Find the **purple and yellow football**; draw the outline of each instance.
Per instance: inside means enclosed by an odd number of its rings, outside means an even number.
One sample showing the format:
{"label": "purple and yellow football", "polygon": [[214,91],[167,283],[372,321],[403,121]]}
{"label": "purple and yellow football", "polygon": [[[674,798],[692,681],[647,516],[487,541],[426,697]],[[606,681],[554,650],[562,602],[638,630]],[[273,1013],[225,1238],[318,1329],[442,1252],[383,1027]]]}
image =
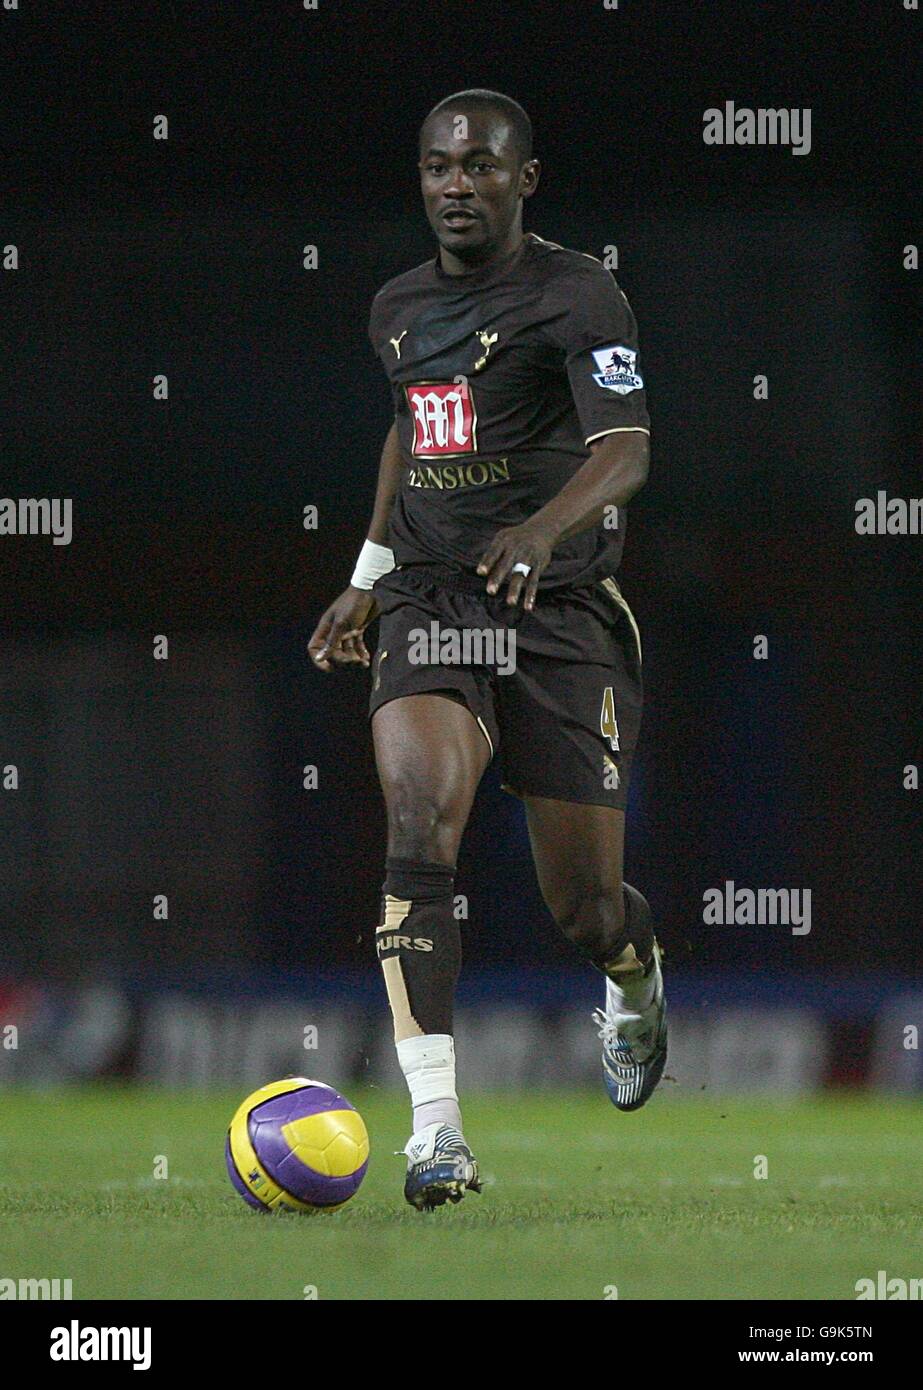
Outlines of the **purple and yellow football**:
{"label": "purple and yellow football", "polygon": [[228,1172],[233,1186],[249,1205],[259,1210],[310,1213],[335,1210],[349,1200],[359,1188],[368,1166],[369,1140],[365,1125],[356,1109],[334,1089],[320,1082],[298,1077],[272,1083],[254,1092],[240,1105],[229,1126],[225,1151]]}

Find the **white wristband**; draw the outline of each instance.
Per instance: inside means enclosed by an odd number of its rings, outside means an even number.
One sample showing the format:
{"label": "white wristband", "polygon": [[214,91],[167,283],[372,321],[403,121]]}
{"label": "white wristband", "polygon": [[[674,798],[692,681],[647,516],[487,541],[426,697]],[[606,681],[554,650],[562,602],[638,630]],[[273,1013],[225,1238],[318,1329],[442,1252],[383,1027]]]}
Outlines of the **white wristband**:
{"label": "white wristband", "polygon": [[367,539],[359,555],[351,581],[352,586],[367,591],[372,589],[373,585],[378,578],[394,569],[395,565],[393,550],[388,547],[379,545]]}

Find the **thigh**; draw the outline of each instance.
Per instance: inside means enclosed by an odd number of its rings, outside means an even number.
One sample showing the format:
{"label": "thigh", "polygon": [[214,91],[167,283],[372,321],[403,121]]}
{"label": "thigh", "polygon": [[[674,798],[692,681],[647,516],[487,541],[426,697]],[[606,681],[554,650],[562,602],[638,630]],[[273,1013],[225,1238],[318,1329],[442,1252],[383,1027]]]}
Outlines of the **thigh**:
{"label": "thigh", "polygon": [[[464,595],[450,593],[419,575],[397,571],[384,576],[374,587],[381,611],[376,650],[372,662],[369,713],[375,729],[379,712],[417,696],[439,696],[463,701],[480,730],[479,736],[493,755],[500,741],[491,675],[486,667],[451,663],[441,659],[423,659],[419,637],[431,632],[434,623],[439,631],[458,630],[480,625],[479,612]],[[426,729],[436,720],[451,717],[438,706],[407,706],[405,713],[382,716],[389,728],[394,721],[411,726],[409,737],[426,738]],[[438,757],[438,749],[427,755],[428,766]],[[463,719],[454,719],[458,728],[466,729]]]}
{"label": "thigh", "polygon": [[636,626],[627,609],[616,608],[601,592],[591,605],[587,598],[549,607],[518,644],[516,671],[496,681],[504,788],[514,794],[625,810],[631,771],[641,725],[643,688]]}
{"label": "thigh", "polygon": [[622,885],[625,821],[624,811],[611,806],[577,803],[526,795],[524,801],[531,847],[539,884],[546,903],[554,916],[565,915],[573,903],[590,895],[614,895],[620,897]]}
{"label": "thigh", "polygon": [[496,680],[503,789],[523,798],[532,797],[625,810],[627,803],[631,770],[641,726],[641,692],[639,682],[625,666],[622,651],[615,649],[608,665],[588,664],[526,654],[520,657],[514,675]]}
{"label": "thigh", "polygon": [[400,697],[378,707],[371,719],[376,762],[387,809],[389,825],[389,853],[402,852],[415,837],[429,846],[426,852],[453,864],[480,780],[491,756],[489,743],[461,695],[433,692]]}

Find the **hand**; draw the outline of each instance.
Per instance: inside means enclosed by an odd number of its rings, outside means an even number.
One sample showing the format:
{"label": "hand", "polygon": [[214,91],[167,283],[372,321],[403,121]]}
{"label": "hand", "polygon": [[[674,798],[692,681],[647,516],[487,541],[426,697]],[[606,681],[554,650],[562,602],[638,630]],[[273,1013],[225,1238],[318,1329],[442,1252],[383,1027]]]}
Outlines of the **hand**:
{"label": "hand", "polygon": [[[553,548],[553,538],[541,524],[531,520],[519,525],[505,528],[497,532],[478,564],[476,573],[488,576],[487,592],[495,595],[509,576],[506,603],[515,604],[524,592],[524,608],[529,612],[534,608],[539,579],[550,561]],[[528,576],[520,572],[511,575],[513,565],[522,564],[529,567]]]}
{"label": "hand", "polygon": [[378,614],[377,603],[371,591],[358,589],[350,585],[323,614],[308,645],[309,654],[317,667],[326,672],[357,663],[368,667],[371,660],[362,636],[363,631]]}

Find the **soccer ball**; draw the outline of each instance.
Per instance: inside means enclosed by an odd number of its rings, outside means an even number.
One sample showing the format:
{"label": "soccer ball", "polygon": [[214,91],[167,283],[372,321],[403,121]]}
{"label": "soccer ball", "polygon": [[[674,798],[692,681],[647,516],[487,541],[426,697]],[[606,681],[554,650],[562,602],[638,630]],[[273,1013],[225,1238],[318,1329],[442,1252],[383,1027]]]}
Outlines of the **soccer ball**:
{"label": "soccer ball", "polygon": [[335,1210],[349,1200],[360,1187],[368,1165],[369,1142],[365,1124],[353,1106],[333,1088],[317,1081],[298,1077],[274,1082],[254,1092],[240,1105],[229,1126],[225,1151],[227,1170],[233,1186],[249,1205],[259,1210],[310,1213]]}

